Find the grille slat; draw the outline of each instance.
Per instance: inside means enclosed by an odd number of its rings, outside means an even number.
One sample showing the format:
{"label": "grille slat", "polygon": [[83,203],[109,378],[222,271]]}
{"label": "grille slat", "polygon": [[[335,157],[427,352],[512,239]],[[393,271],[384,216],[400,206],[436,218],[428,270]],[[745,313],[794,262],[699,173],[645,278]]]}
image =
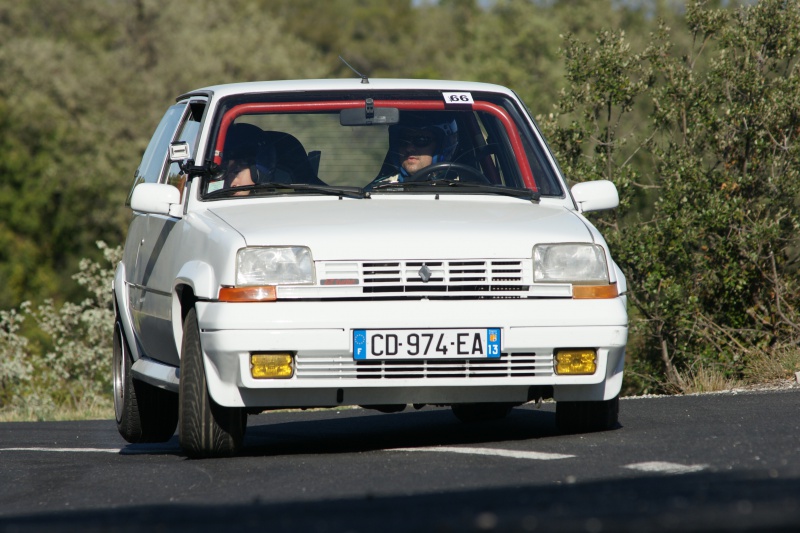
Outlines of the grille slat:
{"label": "grille slat", "polygon": [[296,359],[296,379],[354,378],[359,379],[397,379],[401,378],[422,379],[455,378],[508,377],[553,376],[553,363],[552,354],[504,354],[499,359],[441,360],[397,361],[355,361],[349,354],[338,357],[319,357],[298,355]]}

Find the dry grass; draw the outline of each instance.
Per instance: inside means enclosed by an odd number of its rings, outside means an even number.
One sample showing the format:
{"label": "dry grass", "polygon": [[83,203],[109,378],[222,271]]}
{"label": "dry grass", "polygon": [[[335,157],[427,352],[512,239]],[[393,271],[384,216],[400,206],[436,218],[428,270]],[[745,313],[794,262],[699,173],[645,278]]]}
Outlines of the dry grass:
{"label": "dry grass", "polygon": [[681,375],[682,383],[681,392],[685,394],[690,394],[708,392],[714,392],[734,389],[739,385],[739,381],[728,378],[722,371],[707,367],[700,367]]}
{"label": "dry grass", "polygon": [[722,370],[711,367],[703,366],[681,374],[682,383],[680,389],[680,393],[687,394],[723,391],[746,388],[751,388],[755,385],[765,385],[790,380],[794,381],[796,372],[800,371],[800,347],[788,345],[774,348],[767,352],[758,350],[753,350],[746,354],[745,365],[741,380],[729,378]]}
{"label": "dry grass", "polygon": [[98,403],[75,406],[62,406],[44,405],[7,406],[0,409],[0,422],[48,421],[95,420],[111,420],[115,419],[113,404],[109,402]]}
{"label": "dry grass", "polygon": [[745,380],[749,383],[760,383],[789,378],[793,378],[796,372],[800,371],[800,347],[796,346],[781,346],[766,352],[759,351],[748,354],[746,366],[744,373]]}

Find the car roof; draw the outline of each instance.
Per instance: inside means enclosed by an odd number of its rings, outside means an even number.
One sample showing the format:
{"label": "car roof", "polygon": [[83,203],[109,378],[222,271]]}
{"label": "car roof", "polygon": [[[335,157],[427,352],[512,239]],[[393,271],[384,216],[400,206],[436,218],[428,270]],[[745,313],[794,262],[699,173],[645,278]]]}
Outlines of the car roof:
{"label": "car roof", "polygon": [[394,79],[374,78],[363,84],[361,78],[348,78],[344,79],[284,80],[244,82],[216,85],[197,89],[180,96],[177,101],[196,94],[213,94],[214,98],[221,98],[232,95],[276,92],[339,91],[400,90],[435,90],[461,92],[493,92],[513,96],[513,91],[500,85],[478,82],[418,79]]}

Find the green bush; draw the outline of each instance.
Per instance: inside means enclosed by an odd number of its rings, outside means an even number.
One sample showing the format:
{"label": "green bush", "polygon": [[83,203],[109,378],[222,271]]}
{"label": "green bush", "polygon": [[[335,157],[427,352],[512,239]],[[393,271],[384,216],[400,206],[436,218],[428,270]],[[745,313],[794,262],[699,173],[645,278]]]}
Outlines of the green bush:
{"label": "green bush", "polygon": [[[617,261],[627,275],[632,312],[632,333],[641,345],[630,361],[631,376],[658,377],[649,383],[640,379],[633,387],[677,391],[691,389],[690,378],[714,370],[733,380],[747,375],[748,360],[797,348],[800,337],[800,279],[797,272],[800,178],[800,3],[767,0],[735,10],[706,9],[702,1],[687,6],[686,22],[695,39],[690,49],[676,49],[664,24],[641,53],[633,53],[622,31],[599,32],[594,47],[567,35],[564,48],[569,86],[561,95],[558,112],[543,120],[569,178],[579,181],[610,178],[620,189],[621,205],[616,212],[598,217]],[[638,120],[641,108],[648,110],[649,122]]]}
{"label": "green bush", "polygon": [[91,295],[79,303],[68,302],[59,306],[49,299],[37,307],[26,301],[16,310],[0,312],[0,408],[10,406],[36,419],[52,418],[59,410],[78,412],[111,405],[111,382],[110,359],[114,319],[111,286],[114,271],[113,267],[122,257],[121,247],[109,248],[104,242],[97,242],[107,264],[102,264],[85,259],[81,261],[79,272],[72,278]]}

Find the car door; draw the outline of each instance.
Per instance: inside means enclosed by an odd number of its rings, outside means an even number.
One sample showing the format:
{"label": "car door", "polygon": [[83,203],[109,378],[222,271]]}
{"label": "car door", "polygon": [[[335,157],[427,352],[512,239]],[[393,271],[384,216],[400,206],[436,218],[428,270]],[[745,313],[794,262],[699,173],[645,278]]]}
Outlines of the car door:
{"label": "car door", "polygon": [[[126,268],[131,312],[139,348],[144,355],[175,366],[179,365],[179,351],[174,339],[171,318],[175,241],[181,218],[166,215],[135,212],[126,244],[126,256],[129,249],[136,249],[135,255],[131,252]],[[144,155],[134,186],[146,182],[170,183],[182,189],[182,178],[177,164],[168,162],[169,144],[175,140],[186,141],[193,147],[197,135],[204,102],[180,102],[169,109],[163,118]]]}

